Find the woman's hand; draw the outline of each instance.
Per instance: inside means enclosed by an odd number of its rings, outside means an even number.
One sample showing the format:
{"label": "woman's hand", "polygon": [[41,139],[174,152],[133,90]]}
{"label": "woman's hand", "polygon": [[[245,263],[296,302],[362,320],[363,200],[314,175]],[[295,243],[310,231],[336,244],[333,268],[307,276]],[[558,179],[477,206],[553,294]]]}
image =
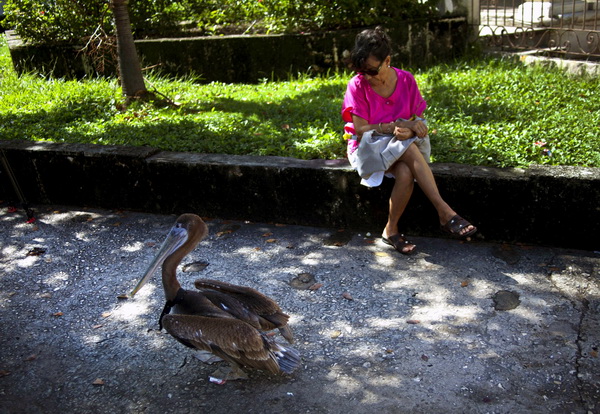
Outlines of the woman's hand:
{"label": "woman's hand", "polygon": [[[420,120],[415,120],[413,121],[398,121],[394,123],[396,128],[405,129],[409,129],[414,133],[409,138],[415,135],[420,138],[424,138],[428,133],[428,129],[426,124]],[[403,139],[408,139],[407,137]]]}
{"label": "woman's hand", "polygon": [[394,135],[395,139],[402,141],[402,140],[406,140],[412,138],[415,134],[413,130],[409,128],[396,126],[394,129]]}
{"label": "woman's hand", "polygon": [[420,138],[424,138],[428,133],[428,129],[426,124],[420,120],[417,120],[413,121],[405,121],[403,126],[409,128]]}

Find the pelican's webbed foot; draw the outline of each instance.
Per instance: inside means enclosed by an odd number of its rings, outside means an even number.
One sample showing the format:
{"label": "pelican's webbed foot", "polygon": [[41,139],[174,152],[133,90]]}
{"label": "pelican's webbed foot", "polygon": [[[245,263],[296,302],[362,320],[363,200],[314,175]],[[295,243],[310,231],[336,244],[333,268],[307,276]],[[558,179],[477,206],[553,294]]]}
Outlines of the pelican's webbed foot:
{"label": "pelican's webbed foot", "polygon": [[243,371],[239,365],[235,364],[231,364],[228,366],[222,366],[210,375],[213,377],[229,381],[244,379],[249,379],[248,375]]}

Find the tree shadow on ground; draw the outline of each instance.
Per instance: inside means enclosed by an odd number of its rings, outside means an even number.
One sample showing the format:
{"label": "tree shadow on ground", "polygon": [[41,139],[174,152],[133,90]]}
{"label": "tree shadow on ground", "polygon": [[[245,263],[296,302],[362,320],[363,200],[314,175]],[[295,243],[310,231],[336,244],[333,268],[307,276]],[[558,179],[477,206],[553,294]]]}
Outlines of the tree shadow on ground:
{"label": "tree shadow on ground", "polygon": [[[370,236],[353,234],[348,243],[336,246],[325,242],[339,230],[208,219],[210,234],[182,263],[207,261],[210,265],[200,272],[178,274],[183,287],[191,289],[194,278],[213,278],[253,287],[276,299],[290,316],[304,366],[292,376],[276,377],[253,371],[250,380],[217,386],[206,379],[215,367],[198,362],[189,350],[158,329],[157,323],[164,300],[158,275],[133,300],[119,301],[117,295],[130,291],[176,218],[129,212],[50,207],[41,213],[36,229],[19,222],[4,210],[0,222],[6,237],[0,241],[2,277],[0,318],[3,355],[4,389],[26,408],[38,407],[119,412],[177,412],[201,408],[218,413],[243,412],[449,412],[528,411],[544,405],[558,409],[583,405],[574,376],[569,374],[580,357],[576,345],[582,346],[577,326],[583,312],[575,295],[557,292],[557,285],[548,279],[548,269],[557,265],[554,250],[515,247],[522,259],[511,265],[490,254],[491,246],[419,238],[420,254],[410,258],[396,254]],[[520,293],[521,306],[510,312],[495,311],[491,295],[502,288]],[[310,272],[323,287],[312,290],[295,290],[289,282],[302,272]],[[27,255],[35,246],[47,249],[42,256]],[[588,290],[589,300],[597,301],[596,290]]]}

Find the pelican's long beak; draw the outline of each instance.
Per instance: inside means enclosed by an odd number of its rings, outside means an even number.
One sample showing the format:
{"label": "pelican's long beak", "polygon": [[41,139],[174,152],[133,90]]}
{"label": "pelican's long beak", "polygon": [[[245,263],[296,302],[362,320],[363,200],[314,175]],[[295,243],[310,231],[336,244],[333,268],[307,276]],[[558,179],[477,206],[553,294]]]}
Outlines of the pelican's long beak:
{"label": "pelican's long beak", "polygon": [[143,276],[129,295],[131,298],[141,289],[167,257],[180,247],[187,240],[188,236],[187,230],[178,224],[173,227],[170,231],[156,256]]}

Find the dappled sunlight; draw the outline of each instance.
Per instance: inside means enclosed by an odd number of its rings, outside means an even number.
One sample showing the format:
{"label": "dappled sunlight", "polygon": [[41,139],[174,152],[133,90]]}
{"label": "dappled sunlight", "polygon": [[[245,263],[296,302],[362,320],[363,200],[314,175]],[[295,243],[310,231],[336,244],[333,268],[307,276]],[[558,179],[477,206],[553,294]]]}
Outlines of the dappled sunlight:
{"label": "dappled sunlight", "polygon": [[95,347],[93,346],[95,346],[99,343],[104,340],[104,334],[100,333],[93,333],[95,334],[83,335],[83,343],[89,346]]}
{"label": "dappled sunlight", "polygon": [[474,320],[480,312],[472,309],[472,307],[443,304],[438,306],[423,306],[413,309],[413,312],[408,316],[412,320],[419,321],[419,323],[424,324],[436,322],[442,322],[454,319],[454,316],[464,320]]}
{"label": "dappled sunlight", "polygon": [[540,307],[536,306],[529,306],[532,305],[523,301],[520,306],[510,312],[515,316],[523,319],[534,325],[540,324],[542,320],[543,322],[543,318],[541,315],[545,308],[544,306]]}
{"label": "dappled sunlight", "polygon": [[14,261],[15,265],[15,267],[20,268],[30,268],[34,266],[39,260],[39,258],[34,256],[26,256],[22,258]]}
{"label": "dappled sunlight", "polygon": [[143,298],[141,290],[134,299],[128,299],[124,302],[112,312],[112,317],[116,320],[133,322],[136,319],[153,311],[153,301],[150,300],[149,297]]}
{"label": "dappled sunlight", "polygon": [[144,347],[160,354],[168,355],[167,351],[171,348],[180,346],[180,344],[175,341],[173,337],[172,337],[164,331],[153,330],[148,332],[143,338],[144,342]]}
{"label": "dappled sunlight", "polygon": [[402,278],[398,279],[391,279],[382,283],[374,288],[388,292],[397,291],[401,290],[406,289],[408,283],[410,282],[407,282],[406,278]]}
{"label": "dappled sunlight", "polygon": [[362,395],[362,399],[358,401],[362,404],[375,404],[381,401],[383,399],[382,398],[379,394],[374,391],[368,390],[363,390]]}
{"label": "dappled sunlight", "polygon": [[90,242],[92,239],[91,235],[89,231],[84,231],[80,232],[76,232],[73,237],[77,240],[85,242]]}
{"label": "dappled sunlight", "polygon": [[16,255],[19,250],[19,249],[17,246],[13,245],[7,245],[0,244],[1,245],[2,245],[2,255],[5,256],[12,256]]}
{"label": "dappled sunlight", "polygon": [[12,215],[4,214],[0,216],[0,221],[5,222],[17,222],[21,223],[22,221],[22,217],[20,217],[17,215]]}
{"label": "dappled sunlight", "polygon": [[311,252],[310,254],[304,257],[301,261],[303,265],[313,266],[317,266],[321,264],[324,257],[323,253]]}
{"label": "dappled sunlight", "polygon": [[[149,317],[156,315],[157,319],[160,313],[159,309],[161,305],[157,304],[156,296],[162,294],[154,283],[149,282],[136,294],[134,298],[120,299],[116,299],[112,306],[106,311],[105,319],[99,324],[94,327],[103,329],[94,330],[90,333],[83,335],[82,339],[85,344],[94,348],[111,338],[114,333],[123,332],[128,332],[123,338],[138,338],[134,341],[142,341],[145,348],[154,350],[160,353],[165,347],[165,334],[149,328],[154,328],[154,324],[148,322]],[[157,321],[156,319],[156,329],[158,328]]]}
{"label": "dappled sunlight", "polygon": [[57,290],[64,286],[70,278],[69,274],[65,272],[60,271],[52,274],[47,277],[44,281],[49,287],[53,287],[56,291]]}
{"label": "dappled sunlight", "polygon": [[259,247],[252,247],[248,246],[248,247],[244,246],[244,247],[239,248],[232,254],[240,255],[244,257],[248,262],[257,262],[255,263],[261,262],[261,257],[256,254],[261,251]]}
{"label": "dappled sunlight", "polygon": [[296,276],[298,274],[303,272],[304,268],[303,266],[294,264],[292,265],[286,264],[282,264],[281,266],[276,268],[271,271],[266,273],[266,274],[270,276],[283,275],[290,277]]}
{"label": "dappled sunlight", "polygon": [[507,272],[503,272],[503,276],[507,277],[513,280],[516,284],[524,286],[535,286],[539,285],[537,278],[533,277],[530,276],[532,275],[527,275],[527,276],[516,273]]}
{"label": "dappled sunlight", "polygon": [[[33,239],[31,243],[27,243],[23,245],[19,245],[15,244],[2,246],[1,252],[0,261],[10,263],[7,265],[14,269],[18,268],[27,269],[32,267],[39,263],[41,259],[39,254],[37,254],[37,250],[44,244],[43,239]],[[38,251],[42,252],[43,249]]]}
{"label": "dappled sunlight", "polygon": [[434,271],[438,270],[443,269],[443,266],[429,261],[424,258],[419,258],[415,263],[410,265],[410,270],[416,272],[421,272]]}
{"label": "dappled sunlight", "polygon": [[330,369],[326,376],[329,381],[335,381],[336,385],[334,389],[327,390],[338,395],[344,395],[359,392],[363,389],[363,384],[353,376],[347,374],[342,368],[342,366],[335,364]]}
{"label": "dappled sunlight", "polygon": [[286,312],[289,316],[290,318],[288,322],[289,325],[293,327],[296,326],[298,326],[304,319],[304,315],[297,313],[290,312]]}
{"label": "dappled sunlight", "polygon": [[323,330],[319,331],[319,334],[325,339],[335,339],[339,337],[344,337],[344,335],[355,335],[359,333],[360,329],[353,328],[350,324],[339,321],[335,321],[334,326],[329,327]]}
{"label": "dappled sunlight", "polygon": [[407,318],[406,317],[402,318],[372,318],[368,320],[368,325],[374,328],[380,329],[399,328],[406,326],[406,322]]}
{"label": "dappled sunlight", "polygon": [[419,293],[419,299],[429,305],[423,305],[423,307],[429,307],[442,308],[446,306],[456,296],[448,288],[442,285],[438,284],[430,284],[427,291],[423,291]]}
{"label": "dappled sunlight", "polygon": [[391,384],[393,384],[397,386],[401,385],[404,381],[399,377],[397,372],[391,374],[380,374],[376,376],[371,377],[368,381],[370,385],[376,388],[387,387]]}
{"label": "dappled sunlight", "polygon": [[375,262],[379,265],[384,267],[388,267],[393,265],[395,261],[393,256],[386,253],[375,252],[374,257]]}
{"label": "dappled sunlight", "polygon": [[84,216],[86,222],[91,222],[96,219],[105,218],[106,216],[93,211],[79,210],[67,210],[63,211],[55,210],[52,213],[52,220],[58,222],[63,222],[67,221],[72,220],[74,216],[80,215]]}
{"label": "dappled sunlight", "polygon": [[127,244],[121,247],[120,250],[127,252],[135,252],[143,250],[143,249],[145,245],[142,241],[136,241],[129,244]]}
{"label": "dappled sunlight", "polygon": [[[214,412],[218,401],[237,399],[274,412],[285,412],[284,404],[295,404],[307,412],[442,412],[464,412],[464,408],[479,412],[525,412],[519,401],[503,410],[516,389],[527,401],[555,403],[575,389],[569,370],[582,370],[584,358],[582,350],[588,345],[577,336],[582,313],[573,299],[536,263],[549,263],[556,253],[550,250],[523,250],[521,263],[508,264],[490,255],[490,245],[453,243],[442,240],[419,240],[424,250],[409,258],[355,235],[343,246],[330,246],[332,230],[212,221],[213,234],[228,227],[237,229],[221,238],[210,238],[189,254],[177,269],[177,277],[183,288],[194,290],[193,280],[207,278],[252,287],[277,301],[288,319],[303,366],[288,377],[250,370],[251,380],[217,385],[207,379],[216,368],[195,359],[194,353],[158,326],[165,300],[159,269],[132,299],[117,298],[131,291],[158,248],[150,240],[162,240],[173,219],[133,213],[111,213],[88,222],[87,213],[59,214],[60,226],[50,220],[35,233],[15,231],[13,223],[4,224],[17,235],[0,241],[0,306],[6,330],[0,340],[3,352],[12,357],[0,369],[11,372],[9,380],[25,382],[36,376],[48,383],[33,387],[41,395],[52,387],[72,399],[76,392],[103,403],[111,396],[129,395],[147,405],[132,405],[132,411],[163,410],[175,401],[174,410],[195,406]],[[519,293],[519,306],[507,311],[496,310],[493,297],[500,289]],[[78,378],[61,389],[62,372],[77,372]],[[34,246],[48,249],[40,256],[25,256]],[[44,375],[47,366],[58,366],[56,375]],[[279,331],[273,330],[273,340],[286,344]],[[97,377],[105,381],[103,386],[91,384]],[[30,361],[24,361],[30,354],[40,356]],[[562,277],[572,278],[572,269]],[[168,222],[164,229],[156,222]]]}

